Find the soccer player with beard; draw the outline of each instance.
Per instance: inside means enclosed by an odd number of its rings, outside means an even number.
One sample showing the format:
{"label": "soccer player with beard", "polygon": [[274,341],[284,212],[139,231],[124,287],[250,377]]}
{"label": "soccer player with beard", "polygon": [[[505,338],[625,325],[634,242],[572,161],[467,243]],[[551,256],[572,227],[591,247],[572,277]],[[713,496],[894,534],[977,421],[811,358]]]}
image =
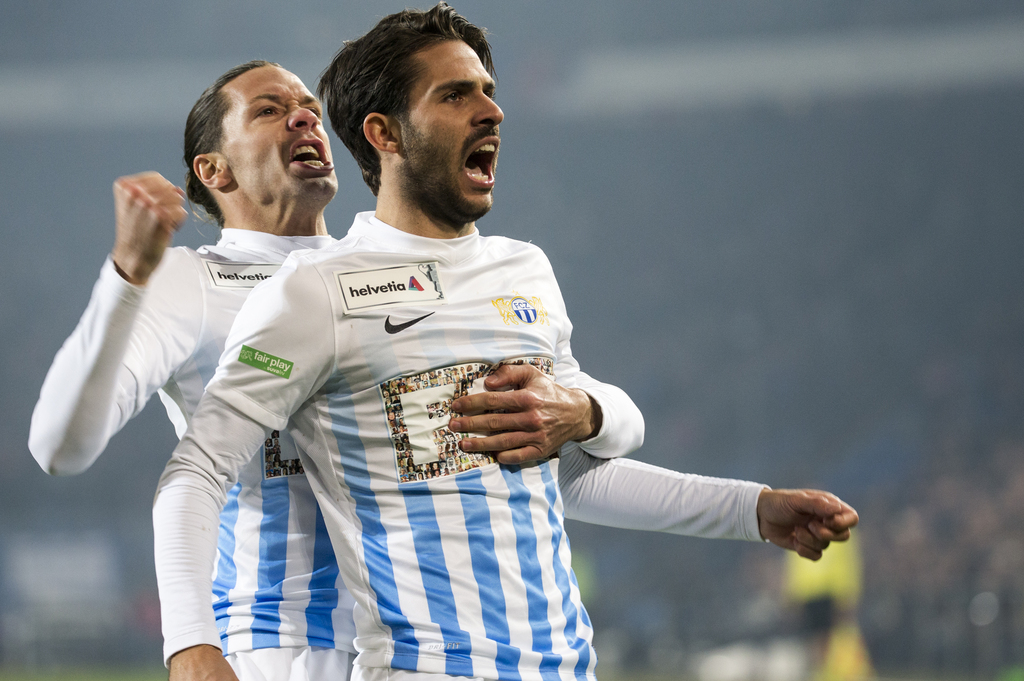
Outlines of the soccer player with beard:
{"label": "soccer player with beard", "polygon": [[[485,389],[527,379],[558,390],[575,388],[581,376],[569,346],[571,328],[551,267],[538,247],[498,237],[482,237],[473,224],[490,209],[502,111],[494,104],[489,51],[483,33],[443,4],[427,12],[408,11],[385,18],[366,36],[345,46],[325,73],[322,85],[338,133],[352,151],[378,200],[376,212],[359,214],[345,239],[320,251],[291,256],[276,277],[254,291],[237,317],[216,374],[163,476],[154,509],[158,557],[167,547],[194,546],[192,575],[210,570],[215,540],[211,526],[250,448],[289,423],[347,583],[356,601],[355,679],[512,678],[595,678],[590,625],[572,574],[562,514],[610,524],[677,531],[684,525],[700,534],[771,540],[810,557],[849,534],[856,512],[830,495],[809,491],[770,491],[757,485],[676,477],[640,464],[594,459],[572,443],[560,449],[560,457],[518,466],[494,455],[502,435],[474,439],[466,434],[496,431],[522,417],[486,412],[517,404],[517,398]],[[442,467],[444,440],[460,439],[460,468]],[[566,424],[567,440],[586,438],[586,423]],[[658,509],[675,519],[670,526],[658,518]]]}
{"label": "soccer player with beard", "polygon": [[[116,241],[80,323],[54,359],[33,415],[29,446],[39,465],[53,475],[72,475],[86,470],[102,452],[110,438],[158,392],[179,435],[184,431],[222,351],[228,330],[241,304],[257,283],[271,276],[290,252],[332,244],[324,225],[323,210],[338,188],[318,102],[296,76],[270,62],[252,61],[229,70],[201,95],[188,117],[184,139],[188,196],[224,229],[218,243],[197,250],[167,247],[185,216],[182,191],[155,172],[119,178],[115,184]],[[210,609],[210,590],[193,590],[189,581],[160,580],[162,600],[176,605],[164,613],[165,651],[173,681],[196,678],[235,679],[222,651],[243,680],[296,675],[345,677],[353,652],[352,599],[344,589],[322,520],[288,432],[272,432],[241,472],[220,522],[219,556]],[[634,448],[643,436],[635,406],[617,389],[584,379],[589,395],[568,390],[543,401],[526,387],[506,394],[536,399],[517,414],[539,421],[528,431],[502,434],[504,442],[514,441],[515,457],[530,456],[529,447],[558,447],[565,424],[583,418],[589,434],[600,414],[621,437],[597,437],[586,446]]]}

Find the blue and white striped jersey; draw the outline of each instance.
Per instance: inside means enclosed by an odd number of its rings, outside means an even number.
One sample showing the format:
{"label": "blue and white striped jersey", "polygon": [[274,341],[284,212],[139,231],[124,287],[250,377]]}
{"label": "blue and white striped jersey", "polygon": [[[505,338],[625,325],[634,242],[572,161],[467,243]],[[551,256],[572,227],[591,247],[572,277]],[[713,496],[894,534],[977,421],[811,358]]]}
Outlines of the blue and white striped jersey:
{"label": "blue and white striped jersey", "polygon": [[591,645],[591,627],[572,572],[558,481],[558,458],[526,466],[500,466],[491,455],[465,455],[456,445],[462,435],[448,430],[449,406],[457,396],[482,390],[483,378],[503,361],[527,361],[552,374],[559,383],[574,388],[580,370],[570,351],[571,326],[551,266],[538,247],[504,238],[474,235],[450,240],[423,239],[391,228],[361,213],[346,238],[330,247],[289,257],[278,276],[255,289],[239,314],[209,393],[262,425],[282,430],[290,420],[346,581],[356,601],[358,664],[489,678],[592,678],[596,657]]}
{"label": "blue and white striped jersey", "polygon": [[[332,237],[285,237],[227,228],[216,246],[169,249],[145,289],[131,286],[117,274],[110,260],[105,264],[83,317],[56,357],[42,389],[33,422],[32,445],[43,466],[56,472],[77,472],[86,468],[102,451],[109,439],[158,392],[179,437],[183,434],[216,367],[233,320],[254,285],[274,274],[290,252],[333,243]],[[220,644],[226,653],[269,647],[313,645],[353,650],[352,600],[340,580],[323,521],[289,435],[285,431],[268,441],[247,466],[222,517],[213,599],[219,630],[197,626],[204,613],[184,609],[164,622],[166,656],[199,643]],[[181,601],[175,585],[160,584],[164,600]],[[209,594],[198,609],[209,611]]]}
{"label": "blue and white striped jersey", "polygon": [[[217,560],[213,583],[213,605],[224,654],[264,648],[310,646],[337,648],[353,652],[352,600],[340,578],[323,520],[289,433],[275,431],[242,472],[221,515]],[[334,242],[330,237],[288,238],[243,230],[224,230],[218,245],[194,251],[174,249],[187,257],[194,271],[178,273],[177,288],[185,276],[197,276],[203,292],[204,310],[202,327],[192,355],[175,370],[159,393],[180,436],[215,368],[236,313],[255,285],[272,276],[289,253]],[[164,635],[169,644],[175,637],[175,631]]]}

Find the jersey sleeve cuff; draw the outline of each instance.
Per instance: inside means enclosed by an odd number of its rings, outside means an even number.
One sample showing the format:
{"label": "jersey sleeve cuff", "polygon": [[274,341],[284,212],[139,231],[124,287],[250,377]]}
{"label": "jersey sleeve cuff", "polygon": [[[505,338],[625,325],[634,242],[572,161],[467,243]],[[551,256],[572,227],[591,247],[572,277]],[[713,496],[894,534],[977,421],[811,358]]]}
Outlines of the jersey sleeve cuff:
{"label": "jersey sleeve cuff", "polygon": [[109,254],[101,268],[98,285],[98,289],[107,301],[117,301],[125,305],[136,307],[140,306],[145,296],[145,287],[132,284],[119,275]]}
{"label": "jersey sleeve cuff", "polygon": [[598,405],[602,413],[602,422],[599,431],[592,437],[578,443],[581,448],[595,458],[608,459],[625,456],[642,447],[644,436],[644,417],[624,392],[617,388],[610,386],[586,385],[583,389],[591,400]]}
{"label": "jersey sleeve cuff", "polygon": [[768,542],[768,540],[761,536],[757,511],[757,503],[761,493],[766,490],[771,490],[769,486],[759,483],[742,481],[743,488],[740,503],[741,507],[742,531],[744,538],[749,541],[760,542]]}
{"label": "jersey sleeve cuff", "polygon": [[209,626],[204,625],[201,629],[181,634],[165,640],[163,651],[165,667],[170,668],[170,658],[179,652],[198,645],[209,645],[223,650],[219,633],[215,627],[211,629]]}

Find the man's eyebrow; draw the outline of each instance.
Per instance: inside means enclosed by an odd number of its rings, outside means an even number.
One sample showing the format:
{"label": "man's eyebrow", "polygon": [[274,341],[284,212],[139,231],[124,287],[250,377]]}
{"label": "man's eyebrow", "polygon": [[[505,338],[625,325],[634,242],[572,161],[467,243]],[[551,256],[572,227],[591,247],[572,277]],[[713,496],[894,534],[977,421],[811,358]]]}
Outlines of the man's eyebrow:
{"label": "man's eyebrow", "polygon": [[[267,93],[254,96],[250,101],[250,104],[256,103],[260,100],[269,100],[283,106],[284,102],[284,99],[278,95]],[[319,107],[320,103],[318,99],[310,95],[303,98],[300,103],[305,106],[305,105],[314,104]]]}
{"label": "man's eyebrow", "polygon": [[[478,85],[479,81],[471,79],[454,79],[440,84],[434,88],[434,91],[449,90],[455,90],[461,92],[470,90],[474,88]],[[496,83],[489,79],[483,83],[482,88],[484,92],[493,92],[496,87]]]}

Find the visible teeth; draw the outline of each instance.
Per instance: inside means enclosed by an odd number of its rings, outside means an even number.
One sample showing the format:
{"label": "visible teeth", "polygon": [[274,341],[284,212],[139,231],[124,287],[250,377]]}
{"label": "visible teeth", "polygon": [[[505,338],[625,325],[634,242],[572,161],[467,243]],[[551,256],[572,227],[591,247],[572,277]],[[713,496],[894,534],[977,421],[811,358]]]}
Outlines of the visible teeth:
{"label": "visible teeth", "polygon": [[319,154],[315,147],[307,145],[297,148],[294,153],[292,157],[298,156],[304,154],[313,154],[315,158],[319,158]]}
{"label": "visible teeth", "polygon": [[472,170],[468,173],[471,178],[476,179],[481,181],[485,181],[489,179],[487,175],[481,172],[477,171],[472,171]]}
{"label": "visible teeth", "polygon": [[488,152],[492,152],[496,151],[495,145],[491,143],[482,146],[477,149],[474,153]]}
{"label": "visible teeth", "polygon": [[311,166],[319,167],[323,167],[324,165],[321,161],[317,160],[308,160],[310,161],[305,161],[304,163]]}

